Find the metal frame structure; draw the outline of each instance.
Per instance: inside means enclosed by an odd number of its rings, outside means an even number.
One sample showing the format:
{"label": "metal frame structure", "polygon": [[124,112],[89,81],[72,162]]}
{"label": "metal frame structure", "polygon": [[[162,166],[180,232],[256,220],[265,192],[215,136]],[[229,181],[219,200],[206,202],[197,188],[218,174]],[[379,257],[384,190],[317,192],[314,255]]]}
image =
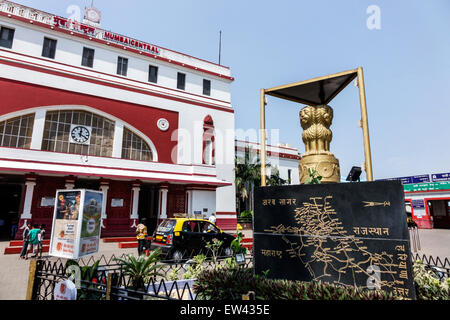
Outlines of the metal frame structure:
{"label": "metal frame structure", "polygon": [[[266,186],[266,122],[265,109],[267,104],[266,95],[268,95],[287,100],[311,106],[330,103],[342,90],[356,78],[358,82],[361,111],[361,123],[363,131],[365,162],[364,169],[366,173],[368,181],[373,181],[373,176],[371,154],[369,131],[363,68],[359,68],[334,74],[329,75],[289,84],[267,89],[260,89],[260,122],[261,166],[261,186]],[[311,96],[317,97],[320,99],[310,99]]]}

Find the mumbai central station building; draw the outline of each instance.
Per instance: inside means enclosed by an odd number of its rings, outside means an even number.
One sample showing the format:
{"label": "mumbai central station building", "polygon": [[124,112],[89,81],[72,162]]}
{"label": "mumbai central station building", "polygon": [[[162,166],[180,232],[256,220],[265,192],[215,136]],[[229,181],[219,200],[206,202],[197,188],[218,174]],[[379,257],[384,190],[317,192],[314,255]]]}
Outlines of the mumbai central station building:
{"label": "mumbai central station building", "polygon": [[18,221],[17,237],[21,237],[24,224],[28,222],[46,225],[47,234],[50,234],[56,190],[67,189],[84,189],[103,191],[102,237],[129,236],[134,234],[139,218],[146,218],[151,232],[160,220],[180,213],[201,214],[206,218],[215,213],[219,226],[226,230],[235,230],[236,224],[234,173],[234,112],[231,102],[230,87],[234,80],[228,67],[223,66],[100,28],[100,13],[94,8],[87,8],[83,22],[74,21],[8,1],[0,1],[0,198],[2,205],[0,216],[6,226]]}

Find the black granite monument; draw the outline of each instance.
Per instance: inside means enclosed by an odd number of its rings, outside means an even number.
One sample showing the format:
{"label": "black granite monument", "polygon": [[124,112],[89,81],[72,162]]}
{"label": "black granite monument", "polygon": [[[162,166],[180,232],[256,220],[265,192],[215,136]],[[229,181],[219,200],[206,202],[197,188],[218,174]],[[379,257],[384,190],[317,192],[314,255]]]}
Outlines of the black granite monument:
{"label": "black granite monument", "polygon": [[401,183],[397,181],[379,181],[373,182],[286,186],[278,187],[259,187],[255,191],[254,238],[254,263],[256,275],[269,270],[268,278],[308,281],[320,281],[337,284],[350,285],[368,289],[381,289],[408,298],[415,299],[415,295],[408,230],[405,214],[404,195]]}

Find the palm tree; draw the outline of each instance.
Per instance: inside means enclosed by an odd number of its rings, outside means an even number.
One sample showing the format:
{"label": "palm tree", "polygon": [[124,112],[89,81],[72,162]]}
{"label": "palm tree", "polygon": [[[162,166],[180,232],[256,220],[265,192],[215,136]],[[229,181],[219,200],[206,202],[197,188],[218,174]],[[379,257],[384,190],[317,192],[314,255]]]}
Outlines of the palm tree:
{"label": "palm tree", "polygon": [[[247,201],[248,206],[246,209],[252,210],[253,205],[253,190],[255,186],[259,186],[261,183],[261,165],[258,158],[255,162],[250,162],[248,153],[247,152],[243,162],[236,158],[235,161],[235,177],[236,193],[239,200],[243,201]],[[240,208],[237,209],[240,211]]]}
{"label": "palm tree", "polygon": [[[261,185],[261,164],[258,156],[254,161],[250,161],[250,152],[246,149],[244,160],[239,160],[236,156],[235,161],[235,181],[238,212],[240,212],[240,202],[246,202],[247,206],[246,209],[253,211],[253,188]],[[272,167],[270,164],[266,164],[266,168],[270,168],[271,172],[270,176],[266,176],[267,185],[272,186],[276,186],[286,184],[286,180],[280,178],[279,171],[276,167]]]}

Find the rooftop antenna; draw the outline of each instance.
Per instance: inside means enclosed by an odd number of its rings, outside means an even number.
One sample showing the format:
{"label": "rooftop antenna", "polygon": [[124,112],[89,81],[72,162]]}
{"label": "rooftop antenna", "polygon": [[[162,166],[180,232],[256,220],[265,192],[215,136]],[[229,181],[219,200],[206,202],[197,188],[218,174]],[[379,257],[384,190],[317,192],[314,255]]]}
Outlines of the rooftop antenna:
{"label": "rooftop antenna", "polygon": [[221,65],[221,50],[222,36],[222,32],[220,29],[220,32],[219,36],[220,34],[219,43],[219,63],[217,64]]}

